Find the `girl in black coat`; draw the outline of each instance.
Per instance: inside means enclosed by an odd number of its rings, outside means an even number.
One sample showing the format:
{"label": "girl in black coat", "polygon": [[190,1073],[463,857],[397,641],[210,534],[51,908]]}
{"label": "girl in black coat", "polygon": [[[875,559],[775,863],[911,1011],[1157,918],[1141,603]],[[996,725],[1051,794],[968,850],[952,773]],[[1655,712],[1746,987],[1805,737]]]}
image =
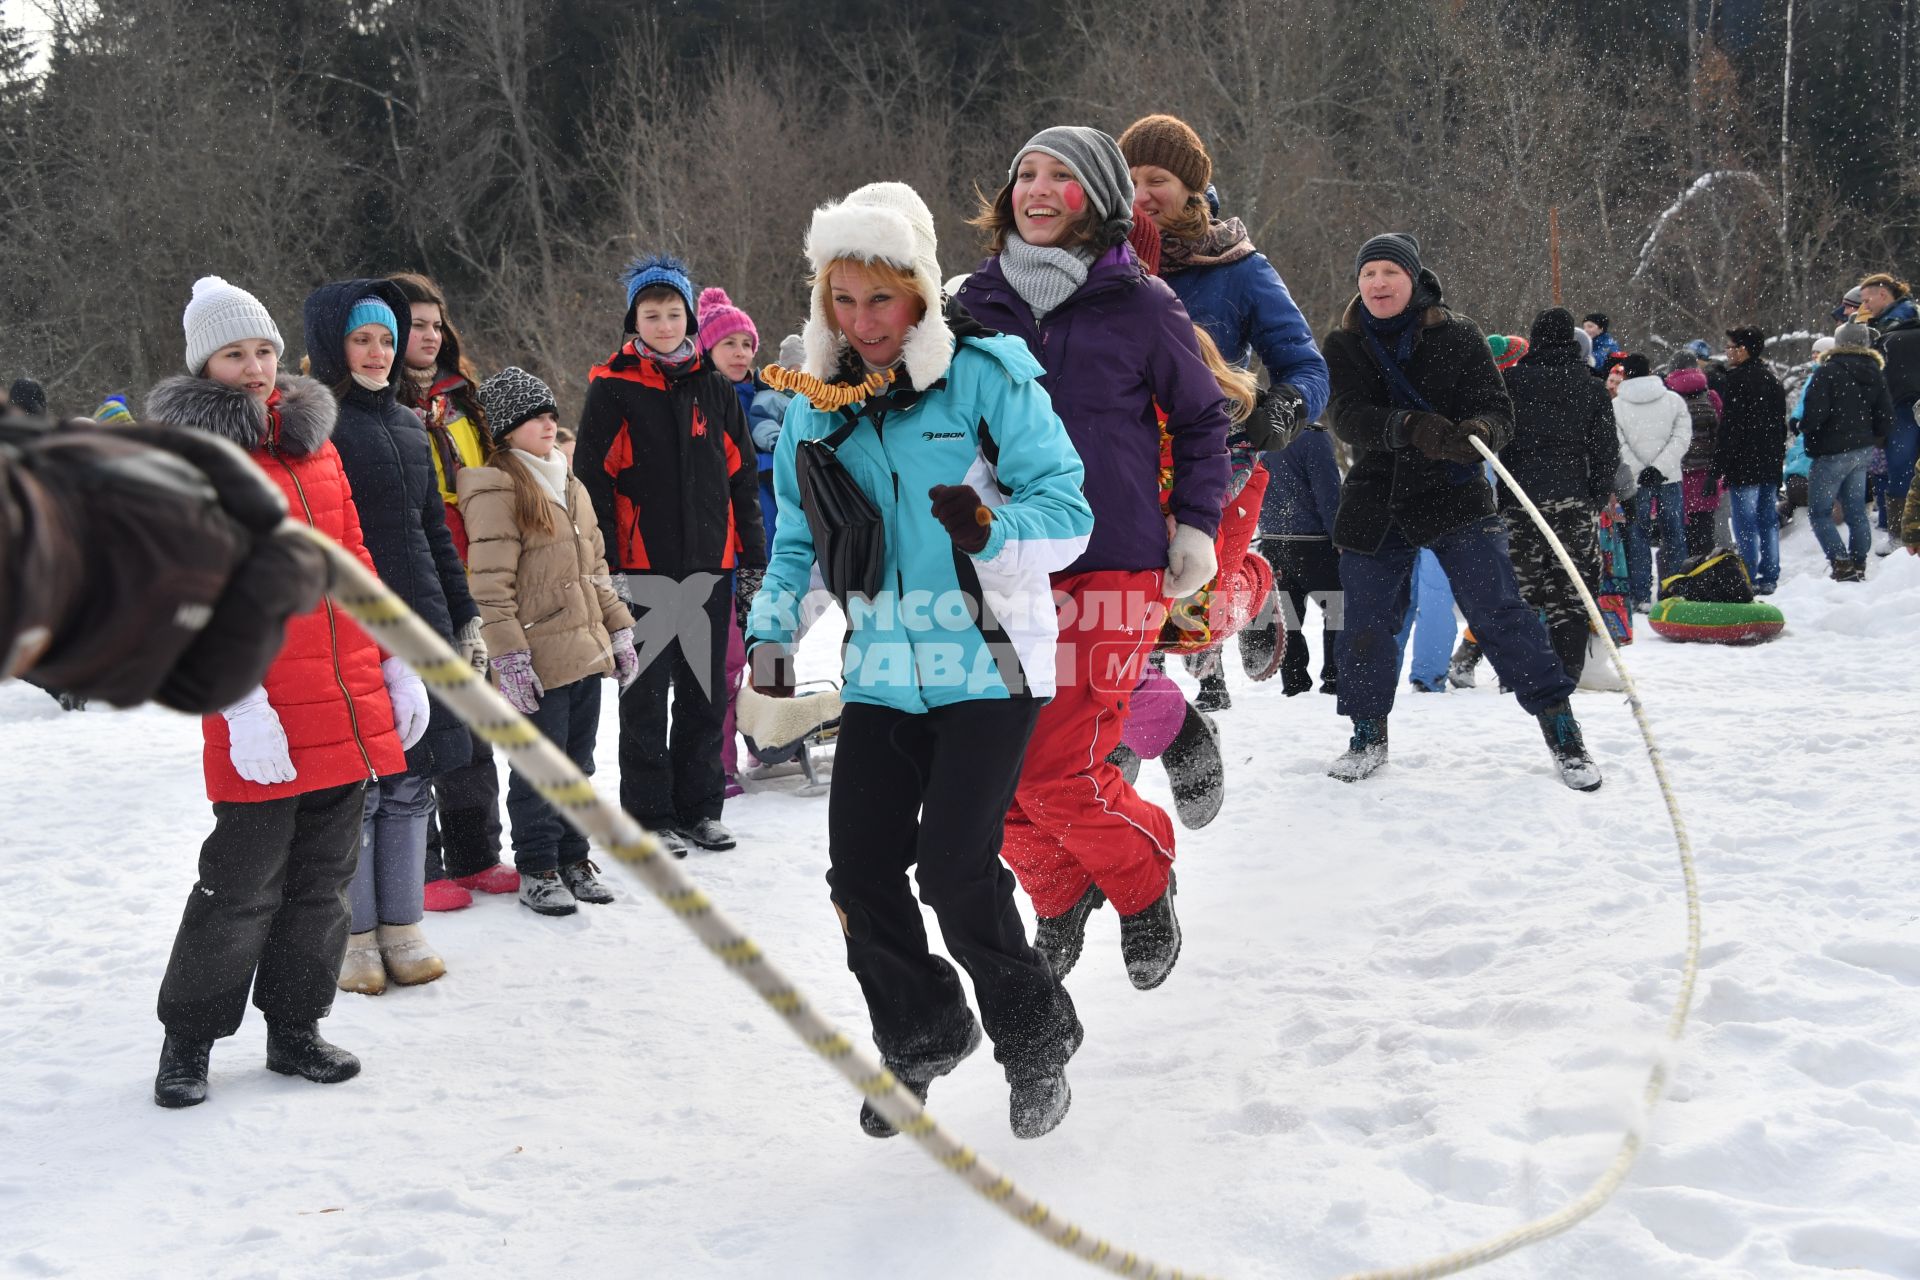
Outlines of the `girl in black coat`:
{"label": "girl in black coat", "polygon": [[[403,292],[390,281],[363,279],[324,284],[307,298],[303,314],[311,375],[331,388],[341,404],[334,439],[360,512],[364,539],[381,579],[450,644],[479,617],[449,531],[424,428],[416,415],[398,402],[395,391],[410,325],[410,308]],[[339,981],[342,989],[378,995],[390,977],[401,983],[429,982],[444,973],[444,964],[420,934],[427,824],[432,802],[429,780],[469,761],[469,734],[453,715],[436,701],[427,734],[407,753],[408,773],[368,784],[360,862],[352,885],[353,931]]]}
{"label": "girl in black coat", "polygon": [[1411,572],[1418,548],[1433,550],[1475,635],[1503,681],[1539,721],[1565,784],[1580,790],[1597,790],[1602,779],[1586,750],[1567,699],[1574,688],[1536,615],[1520,598],[1505,534],[1474,440],[1498,450],[1512,438],[1512,406],[1500,374],[1477,326],[1443,306],[1439,280],[1421,264],[1417,240],[1394,232],[1369,240],[1355,259],[1359,292],[1323,346],[1331,376],[1332,430],[1355,451],[1334,525],[1345,608],[1340,657],[1339,711],[1355,721],[1350,747],[1329,774],[1347,782],[1367,777],[1387,761],[1386,719],[1393,702],[1401,651],[1394,638],[1408,607]]}

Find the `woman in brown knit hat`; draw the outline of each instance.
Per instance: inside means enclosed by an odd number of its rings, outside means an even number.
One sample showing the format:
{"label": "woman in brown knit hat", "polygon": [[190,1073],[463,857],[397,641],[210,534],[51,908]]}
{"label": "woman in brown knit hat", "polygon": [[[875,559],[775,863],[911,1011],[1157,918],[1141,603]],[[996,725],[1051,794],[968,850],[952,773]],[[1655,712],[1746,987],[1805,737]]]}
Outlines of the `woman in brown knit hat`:
{"label": "woman in brown knit hat", "polygon": [[[1214,218],[1208,199],[1213,169],[1211,156],[1193,128],[1171,115],[1151,115],[1134,122],[1118,140],[1135,185],[1135,221],[1151,220],[1160,233],[1160,273],[1183,303],[1195,324],[1205,329],[1228,361],[1246,368],[1256,353],[1267,371],[1268,385],[1248,426],[1260,448],[1284,448],[1296,431],[1317,419],[1328,403],[1328,371],[1309,327],[1276,270],[1254,247],[1241,220]],[[1230,706],[1224,675],[1217,666],[1204,679],[1198,707],[1211,711]],[[1243,652],[1250,673],[1269,670],[1264,646]],[[1271,629],[1253,628],[1270,645],[1278,641]]]}

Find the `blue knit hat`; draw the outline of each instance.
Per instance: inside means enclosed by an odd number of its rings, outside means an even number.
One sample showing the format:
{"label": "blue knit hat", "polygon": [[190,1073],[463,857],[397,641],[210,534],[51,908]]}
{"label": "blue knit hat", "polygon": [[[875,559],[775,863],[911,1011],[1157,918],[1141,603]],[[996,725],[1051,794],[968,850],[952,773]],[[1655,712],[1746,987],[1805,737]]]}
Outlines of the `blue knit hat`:
{"label": "blue knit hat", "polygon": [[626,310],[622,321],[629,328],[638,294],[651,285],[666,285],[679,292],[685,305],[688,337],[698,332],[695,292],[688,268],[676,258],[665,255],[650,255],[631,262],[620,274],[626,288]]}
{"label": "blue knit hat", "polygon": [[385,301],[373,296],[368,296],[355,301],[347,316],[343,337],[368,324],[379,324],[385,327],[393,337],[396,349],[400,347],[401,338],[395,314]]}

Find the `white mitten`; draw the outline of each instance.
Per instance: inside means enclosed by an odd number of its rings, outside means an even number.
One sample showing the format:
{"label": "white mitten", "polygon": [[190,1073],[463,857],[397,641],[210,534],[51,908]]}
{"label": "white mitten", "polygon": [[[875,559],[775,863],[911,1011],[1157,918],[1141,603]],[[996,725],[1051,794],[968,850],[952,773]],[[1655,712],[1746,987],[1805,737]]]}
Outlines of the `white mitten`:
{"label": "white mitten", "polygon": [[426,733],[430,716],[430,705],[424,684],[399,657],[389,657],[383,661],[381,671],[393,709],[395,726],[405,749],[411,749]]}
{"label": "white mitten", "polygon": [[484,678],[488,671],[488,651],[481,634],[482,626],[480,618],[476,616],[465,624],[456,636],[456,647],[465,662]]}
{"label": "white mitten", "polygon": [[1213,537],[1187,525],[1177,525],[1168,549],[1168,565],[1163,582],[1163,594],[1171,600],[1184,599],[1202,588],[1216,576],[1218,568]]}
{"label": "white mitten", "polygon": [[293,782],[296,776],[283,726],[262,686],[223,712],[229,726],[230,741],[229,752],[233,766],[242,778],[255,784],[268,785]]}

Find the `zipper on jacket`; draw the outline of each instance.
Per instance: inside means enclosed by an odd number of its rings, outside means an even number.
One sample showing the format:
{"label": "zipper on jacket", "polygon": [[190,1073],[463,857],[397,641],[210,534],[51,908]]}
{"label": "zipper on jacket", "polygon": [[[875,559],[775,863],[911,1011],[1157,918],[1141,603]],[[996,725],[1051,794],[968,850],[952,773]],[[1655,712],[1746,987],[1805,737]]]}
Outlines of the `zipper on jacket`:
{"label": "zipper on jacket", "polygon": [[[353,698],[340,669],[337,619],[334,605],[330,597],[323,597],[323,606],[328,620],[331,664],[337,685],[343,695],[349,715],[350,727],[367,771],[369,782],[377,782],[378,777],[361,734]],[[277,436],[274,444],[269,445],[268,452],[285,470],[300,500],[304,516],[310,527],[317,527],[312,510],[296,473],[279,454]]]}

